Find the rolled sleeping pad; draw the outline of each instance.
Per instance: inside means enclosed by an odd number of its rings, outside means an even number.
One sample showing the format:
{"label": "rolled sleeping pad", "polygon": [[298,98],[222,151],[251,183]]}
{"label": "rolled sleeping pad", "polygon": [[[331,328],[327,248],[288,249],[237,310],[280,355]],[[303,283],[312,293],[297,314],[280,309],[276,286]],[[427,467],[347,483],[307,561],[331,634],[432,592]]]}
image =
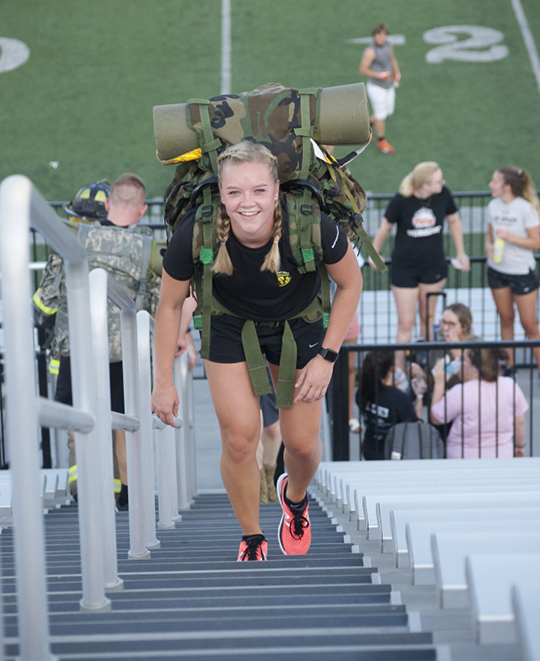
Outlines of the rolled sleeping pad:
{"label": "rolled sleeping pad", "polygon": [[364,147],[370,140],[370,131],[369,112],[364,82],[354,84],[338,86],[321,89],[320,102],[320,118],[319,125],[313,138],[320,144],[337,146],[344,145]]}
{"label": "rolled sleeping pad", "polygon": [[[369,114],[364,82],[325,88],[320,88],[320,119],[313,138],[322,145],[352,145],[362,147],[368,144],[370,139]],[[171,161],[200,147],[196,131],[189,127],[186,118],[187,103],[155,106],[153,110],[154,128],[158,160],[163,161]]]}

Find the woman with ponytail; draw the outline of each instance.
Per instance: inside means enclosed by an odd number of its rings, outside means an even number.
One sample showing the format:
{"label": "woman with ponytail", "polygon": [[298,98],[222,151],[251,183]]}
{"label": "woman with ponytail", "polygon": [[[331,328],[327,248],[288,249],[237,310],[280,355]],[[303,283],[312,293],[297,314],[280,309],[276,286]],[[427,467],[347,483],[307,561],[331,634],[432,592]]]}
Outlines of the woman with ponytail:
{"label": "woman with ponytail", "polygon": [[[443,246],[444,221],[448,222],[460,268],[465,271],[470,270],[469,257],[465,254],[461,221],[451,191],[446,187],[442,171],[437,162],[421,162],[403,180],[397,193],[389,204],[373,242],[374,247],[380,252],[394,225],[397,229],[391,268],[391,285],[396,304],[398,320],[397,343],[406,343],[411,341],[418,305],[420,321],[420,333],[429,341],[433,324],[436,299],[434,295],[428,302],[427,294],[441,292],[446,282],[448,269]],[[404,352],[399,352],[400,366],[405,370]],[[370,265],[375,268],[371,260]]]}
{"label": "woman with ponytail", "polygon": [[[500,319],[501,340],[514,340],[514,302],[517,307],[521,323],[528,339],[540,339],[540,335],[537,318],[538,281],[534,251],[540,250],[540,205],[532,179],[525,170],[508,167],[504,167],[494,172],[489,184],[493,198],[487,206],[487,231],[485,241],[485,248],[488,261],[488,280]],[[534,354],[538,369],[540,370],[540,348],[535,348]],[[510,350],[507,368],[511,374],[513,366],[513,352]]]}
{"label": "woman with ponytail", "polygon": [[[328,327],[324,329],[322,320],[308,323],[300,315],[318,297],[320,282],[318,271],[300,274],[296,268],[289,242],[287,210],[280,203],[277,158],[261,144],[246,141],[230,147],[218,157],[218,177],[221,205],[216,231],[219,248],[213,267],[212,292],[214,300],[228,312],[212,317],[209,355],[205,368],[220,427],[222,442],[221,473],[230,501],[243,533],[237,560],[266,560],[268,544],[259,523],[260,472],[255,458],[260,432],[259,398],[254,394],[242,342],[243,328],[253,321],[261,350],[268,362],[273,381],[277,383],[284,333],[292,333],[296,346],[297,359],[292,374],[294,386],[291,408],[280,408],[280,425],[285,451],[285,472],[277,484],[278,497],[284,513],[278,530],[279,547],[286,556],[307,554],[311,539],[307,489],[319,465],[322,449],[319,433],[322,404],[339,350],[358,305],[362,284],[362,279],[356,256],[344,232],[326,215],[321,216],[321,241],[326,269],[337,286]],[[163,281],[156,321],[156,377],[153,395],[153,409],[163,422],[171,424],[178,405],[178,397],[172,382],[172,366],[182,307],[194,272],[192,249],[194,214],[189,222],[187,217],[173,235],[163,261]]]}

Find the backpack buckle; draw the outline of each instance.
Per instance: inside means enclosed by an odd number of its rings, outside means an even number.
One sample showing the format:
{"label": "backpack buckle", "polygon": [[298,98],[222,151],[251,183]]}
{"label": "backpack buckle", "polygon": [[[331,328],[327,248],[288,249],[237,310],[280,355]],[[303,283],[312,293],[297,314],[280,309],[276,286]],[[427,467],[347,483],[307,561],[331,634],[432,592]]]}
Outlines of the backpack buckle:
{"label": "backpack buckle", "polygon": [[218,191],[217,178],[215,176],[205,180],[197,185],[193,190],[190,197],[190,204],[193,209],[197,206],[197,198],[203,190],[209,186],[214,188]]}
{"label": "backpack buckle", "polygon": [[363,218],[361,214],[355,214],[351,217],[351,221],[354,223],[355,227],[358,227],[362,225],[363,223]]}
{"label": "backpack buckle", "polygon": [[213,205],[202,205],[200,209],[200,213],[201,217],[206,218],[213,216],[213,209],[214,211]]}
{"label": "backpack buckle", "polygon": [[313,215],[313,211],[311,205],[305,204],[301,204],[300,207],[300,212],[304,215]]}

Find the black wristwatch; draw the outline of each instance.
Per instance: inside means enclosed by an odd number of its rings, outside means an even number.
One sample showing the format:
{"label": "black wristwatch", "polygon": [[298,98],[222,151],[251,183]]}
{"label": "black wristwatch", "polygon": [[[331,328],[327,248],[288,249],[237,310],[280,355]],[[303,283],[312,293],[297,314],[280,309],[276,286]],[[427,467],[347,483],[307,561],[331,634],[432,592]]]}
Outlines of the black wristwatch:
{"label": "black wristwatch", "polygon": [[335,363],[339,355],[339,353],[330,349],[322,348],[319,351],[319,355],[320,355],[326,360],[332,363]]}

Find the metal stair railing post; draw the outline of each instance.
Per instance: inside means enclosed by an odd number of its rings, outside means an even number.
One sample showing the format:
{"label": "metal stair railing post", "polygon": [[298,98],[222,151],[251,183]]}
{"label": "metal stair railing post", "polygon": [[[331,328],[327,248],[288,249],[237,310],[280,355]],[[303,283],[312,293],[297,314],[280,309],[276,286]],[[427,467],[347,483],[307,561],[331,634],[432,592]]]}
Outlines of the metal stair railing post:
{"label": "metal stair railing post", "polygon": [[184,408],[186,417],[185,420],[186,429],[185,433],[186,445],[186,458],[188,469],[188,496],[191,502],[197,494],[197,470],[195,439],[194,414],[194,400],[193,377],[193,372],[188,369],[188,362],[186,360],[184,370],[184,380],[183,384],[184,390],[185,404]]}
{"label": "metal stair railing post", "polygon": [[[110,602],[104,595],[103,532],[102,533],[101,463],[96,448],[97,434],[95,427],[88,435],[75,431],[75,449],[77,460],[77,484],[83,596],[81,602],[81,611],[92,612],[110,609]],[[97,421],[96,403],[97,397],[93,344],[91,331],[89,277],[88,263],[85,253],[83,261],[71,261],[68,257],[64,257],[64,267],[66,278],[73,401],[74,408],[93,412]]]}
{"label": "metal stair railing post", "polygon": [[183,421],[183,426],[175,430],[177,473],[177,482],[178,508],[181,510],[186,510],[190,508],[191,500],[191,494],[190,490],[191,486],[190,480],[191,466],[188,462],[189,452],[188,446],[189,440],[189,418],[187,411],[186,383],[188,368],[188,358],[185,352],[174,362],[173,375],[174,382],[179,393],[179,416]]}
{"label": "metal stair railing post", "polygon": [[118,284],[110,277],[108,283],[109,298],[121,308],[121,319],[122,355],[125,411],[127,416],[132,416],[137,419],[138,424],[136,428],[127,429],[126,449],[127,453],[127,467],[129,486],[129,520],[130,548],[128,552],[128,559],[150,559],[150,553],[145,545],[143,488],[145,467],[142,463],[142,445],[151,440],[142,438],[140,431],[140,411],[137,328],[137,317],[135,304]]}
{"label": "metal stair railing post", "polygon": [[[47,426],[65,426],[66,421],[71,417],[74,431],[78,464],[78,491],[79,529],[81,554],[82,596],[80,607],[83,612],[109,611],[111,605],[104,592],[101,522],[100,471],[99,459],[93,449],[95,444],[96,394],[90,315],[89,272],[87,257],[85,251],[27,179],[23,178],[30,192],[31,208],[30,222],[33,228],[45,236],[52,247],[63,257],[66,279],[73,393],[73,408],[60,406],[42,399],[39,404],[40,414],[45,416]],[[81,427],[81,423],[89,414],[92,418],[92,426]],[[11,240],[6,244],[13,250]]]}
{"label": "metal stair railing post", "polygon": [[140,433],[143,440],[141,447],[141,460],[146,472],[146,477],[143,481],[143,519],[145,546],[149,549],[158,549],[162,545],[156,537],[155,477],[151,404],[151,393],[152,387],[150,354],[151,332],[154,322],[149,313],[144,310],[137,312],[137,331],[139,375],[140,427]]}
{"label": "metal stair railing post", "polygon": [[176,466],[175,430],[154,416],[153,423],[157,452],[158,470],[158,529],[175,529],[175,520],[178,516]]}
{"label": "metal stair railing post", "polygon": [[123,590],[124,582],[118,575],[114,489],[114,476],[111,444],[112,416],[110,398],[110,377],[109,364],[107,274],[103,269],[95,269],[90,274],[90,288],[92,331],[97,386],[96,421],[97,442],[96,446],[101,462],[102,521],[104,570],[104,586],[107,591]]}
{"label": "metal stair railing post", "polygon": [[[178,497],[175,429],[163,423],[157,416],[153,415],[153,427],[157,453],[158,471],[158,529],[173,529],[176,521],[182,520],[178,512]],[[151,344],[153,377],[155,382],[155,368],[156,362],[154,338],[151,333]],[[177,428],[183,426],[183,420],[177,416],[175,423]],[[179,400],[182,396],[182,391],[178,392]],[[178,390],[179,384],[174,383]],[[173,368],[173,379],[174,377],[174,366]]]}
{"label": "metal stair railing post", "polygon": [[[163,529],[171,529],[175,527],[174,521],[181,521],[178,511],[177,489],[176,482],[176,461],[174,451],[174,429],[166,425],[155,415],[151,413],[151,385],[155,370],[154,321],[149,315],[145,318],[144,313],[139,312],[137,322],[140,330],[139,359],[146,384],[140,378],[141,404],[141,416],[143,411],[147,411],[151,421],[149,425],[152,431],[148,438],[155,440],[158,465],[157,487],[158,501],[158,528]],[[147,534],[148,541],[155,535],[155,509],[154,494],[152,490],[152,503],[153,533]],[[182,426],[182,420],[177,416],[174,421],[177,427]],[[152,472],[154,466],[152,453]],[[151,526],[147,525],[147,531]]]}

